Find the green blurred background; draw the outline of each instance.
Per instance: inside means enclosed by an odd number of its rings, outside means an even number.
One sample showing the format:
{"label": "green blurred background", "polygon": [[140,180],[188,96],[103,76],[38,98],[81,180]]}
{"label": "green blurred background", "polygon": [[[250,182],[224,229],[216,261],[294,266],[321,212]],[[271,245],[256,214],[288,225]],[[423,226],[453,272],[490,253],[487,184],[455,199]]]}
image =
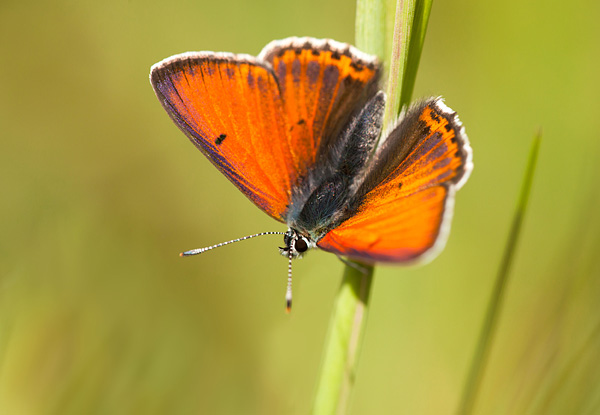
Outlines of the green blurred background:
{"label": "green blurred background", "polygon": [[[304,414],[309,412],[332,305],[344,266],[334,256],[316,251],[294,264],[295,306],[291,316],[283,313],[287,261],[277,253],[280,237],[264,237],[183,261],[177,253],[263,230],[286,230],[257,209],[214,169],[175,127],[157,101],[148,80],[149,66],[165,57],[189,50],[214,50],[257,54],[269,40],[300,34],[353,42],[355,9],[353,0],[287,2],[242,0],[150,2],[109,0],[101,2],[59,0],[51,2],[3,0],[0,6],[0,234],[0,414]],[[530,203],[497,336],[476,410],[479,414],[600,414],[600,206],[599,187],[600,3],[594,0],[509,2],[434,1],[414,97],[442,94],[463,120],[474,150],[475,171],[457,199],[453,229],[446,250],[431,264],[416,268],[378,267],[351,413],[356,414],[451,414],[457,405],[510,225],[532,137],[541,126],[544,136]]]}

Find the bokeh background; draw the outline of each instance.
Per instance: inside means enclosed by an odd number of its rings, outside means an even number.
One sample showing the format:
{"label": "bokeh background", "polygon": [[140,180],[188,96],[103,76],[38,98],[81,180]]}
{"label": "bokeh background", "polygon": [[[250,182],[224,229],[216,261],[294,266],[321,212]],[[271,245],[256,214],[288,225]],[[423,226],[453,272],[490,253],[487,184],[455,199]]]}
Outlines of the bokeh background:
{"label": "bokeh background", "polygon": [[[279,237],[266,237],[217,250],[199,258],[179,259],[178,252],[261,231],[286,229],[258,210],[215,170],[174,126],[154,96],[148,80],[149,66],[165,57],[189,50],[214,50],[257,54],[269,40],[300,34],[353,42],[355,9],[353,0],[308,0],[296,2],[230,0],[153,2],[110,0],[99,2],[2,0],[0,12],[0,413],[9,415],[54,414],[306,414],[310,409],[330,314],[343,266],[334,256],[316,251],[294,264],[295,307],[291,316],[283,313],[287,261],[278,255]],[[495,2],[435,0],[414,97],[442,94],[463,120],[474,150],[475,173],[458,195],[453,228],[446,250],[431,264],[414,268],[378,267],[351,412],[355,414],[451,414],[457,406],[507,236],[532,137],[542,127],[543,140],[530,203],[489,365],[475,412],[481,414],[600,414],[600,208],[599,187],[600,3],[596,1],[509,1]]]}

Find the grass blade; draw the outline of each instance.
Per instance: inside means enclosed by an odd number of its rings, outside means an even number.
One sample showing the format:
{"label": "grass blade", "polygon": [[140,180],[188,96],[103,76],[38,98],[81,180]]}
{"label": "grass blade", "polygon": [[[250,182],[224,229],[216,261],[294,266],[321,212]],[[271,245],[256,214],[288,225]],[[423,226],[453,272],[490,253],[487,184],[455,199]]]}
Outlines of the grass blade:
{"label": "grass blade", "polygon": [[529,159],[522,185],[520,196],[517,204],[505,250],[495,282],[478,343],[464,389],[458,412],[459,415],[468,415],[473,412],[478,392],[482,382],[501,310],[512,263],[528,202],[541,141],[541,132],[535,136],[530,150]]}
{"label": "grass blade", "polygon": [[432,4],[432,0],[420,1],[416,2],[408,52],[408,55],[406,67],[400,102],[400,108],[409,104],[411,100],[421,55],[422,49],[424,44],[427,27]]}
{"label": "grass blade", "polygon": [[395,21],[393,33],[393,38],[387,90],[387,102],[384,117],[383,128],[384,132],[395,120],[400,111],[402,101],[408,102],[409,99],[402,100],[401,96],[405,79],[408,58],[412,24],[414,19],[415,4],[416,0],[398,0],[395,13]]}

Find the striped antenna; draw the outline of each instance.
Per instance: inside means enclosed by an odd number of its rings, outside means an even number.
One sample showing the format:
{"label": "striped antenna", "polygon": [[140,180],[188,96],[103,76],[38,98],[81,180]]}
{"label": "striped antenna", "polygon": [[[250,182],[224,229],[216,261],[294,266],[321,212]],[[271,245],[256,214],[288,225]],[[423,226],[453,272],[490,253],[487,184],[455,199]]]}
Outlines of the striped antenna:
{"label": "striped antenna", "polygon": [[[180,257],[196,255],[222,246],[260,236],[269,235],[284,235],[286,232],[263,232],[257,234],[251,235],[221,243],[208,247],[195,249],[187,251],[180,253]],[[291,271],[291,264],[290,269]]]}
{"label": "striped antenna", "polygon": [[292,300],[292,263],[293,251],[291,248],[288,255],[289,259],[288,268],[288,277],[286,295],[286,313],[290,313],[291,312]]}

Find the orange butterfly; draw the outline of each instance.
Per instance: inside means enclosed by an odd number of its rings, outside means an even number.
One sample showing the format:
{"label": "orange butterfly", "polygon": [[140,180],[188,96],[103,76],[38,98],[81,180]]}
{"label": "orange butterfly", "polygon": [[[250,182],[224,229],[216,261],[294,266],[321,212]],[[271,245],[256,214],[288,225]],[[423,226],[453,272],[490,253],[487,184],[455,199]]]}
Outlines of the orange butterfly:
{"label": "orange butterfly", "polygon": [[168,58],[152,66],[150,79],[159,100],[172,119],[198,149],[240,190],[265,213],[289,226],[288,232],[267,232],[184,253],[189,256],[233,242],[264,234],[283,234],[285,245],[280,252],[289,258],[288,290],[286,296],[288,312],[291,305],[291,260],[314,247],[366,263],[381,262],[406,263],[434,255],[442,248],[448,235],[455,191],[465,183],[472,169],[472,152],[463,127],[456,114],[445,105],[441,98],[433,98],[414,104],[400,116],[395,126],[380,137],[385,97],[378,89],[381,67],[376,58],[343,43],[309,38],[289,38],[269,43],[257,57],[238,54],[206,52],[186,53]]}

